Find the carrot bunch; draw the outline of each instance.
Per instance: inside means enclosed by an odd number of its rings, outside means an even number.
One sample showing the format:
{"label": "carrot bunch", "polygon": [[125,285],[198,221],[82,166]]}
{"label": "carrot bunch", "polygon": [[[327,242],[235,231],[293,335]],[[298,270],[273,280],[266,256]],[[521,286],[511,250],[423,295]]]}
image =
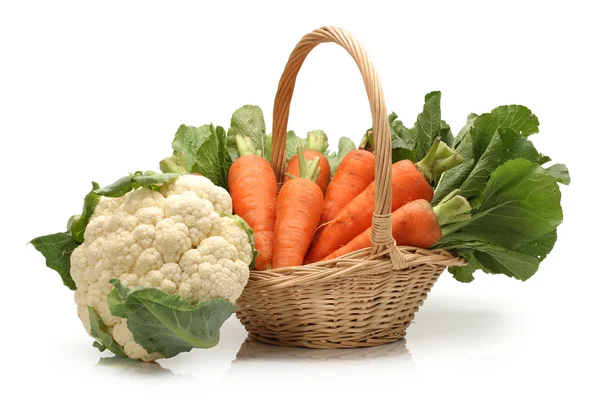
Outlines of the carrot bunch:
{"label": "carrot bunch", "polygon": [[[346,251],[356,250],[356,245],[370,245],[370,233],[364,234],[370,228],[373,214],[375,209],[375,185],[373,180],[368,186],[346,204],[338,203],[339,212],[332,218],[328,217],[328,221],[322,222],[323,227],[307,254],[304,261],[305,265],[316,262],[328,257],[339,249],[350,243],[357,237],[362,236],[362,240],[354,242],[355,250],[350,245]],[[392,164],[392,211],[396,211],[408,203],[417,200],[424,200],[428,206],[433,197],[433,189],[430,183],[438,179],[442,172],[462,162],[462,158],[452,149],[441,142],[440,138],[436,138],[429,152],[420,162],[413,163],[409,160],[402,160]],[[419,246],[427,243],[420,239],[418,245],[413,245],[418,240],[398,238],[397,243],[403,245]],[[414,229],[419,237],[423,238],[431,235],[431,228],[424,226]],[[421,208],[422,215],[431,217],[431,213],[426,209]],[[413,205],[413,209],[419,205],[423,207],[423,202]],[[396,221],[401,220],[401,216],[397,214]],[[414,220],[421,220],[416,216]]]}
{"label": "carrot bunch", "polygon": [[[323,153],[327,147],[327,139],[323,131],[310,132],[305,145],[310,148],[298,147],[297,152],[289,161],[283,186],[278,196],[274,172],[268,162],[255,154],[250,140],[241,136],[236,137],[240,158],[234,162],[229,173],[229,183],[234,209],[253,228],[258,252],[257,270],[294,266],[333,259],[359,249],[368,247],[371,243],[371,222],[375,207],[375,157],[372,152],[360,149],[349,152],[341,161],[335,175],[331,179],[329,162]],[[392,165],[392,235],[398,245],[404,245],[429,248],[441,239],[443,225],[470,219],[470,206],[466,200],[453,192],[433,209],[430,203],[433,197],[432,183],[438,180],[443,172],[461,162],[462,158],[437,137],[426,156],[420,161],[401,160]]]}

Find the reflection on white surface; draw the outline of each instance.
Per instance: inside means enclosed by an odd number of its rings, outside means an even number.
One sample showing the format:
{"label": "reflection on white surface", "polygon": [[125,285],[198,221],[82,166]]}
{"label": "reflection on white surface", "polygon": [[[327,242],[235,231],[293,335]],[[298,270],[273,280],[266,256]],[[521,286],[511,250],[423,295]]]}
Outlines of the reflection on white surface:
{"label": "reflection on white surface", "polygon": [[121,377],[158,377],[156,378],[186,377],[191,379],[195,378],[191,375],[177,375],[169,369],[163,367],[157,362],[146,362],[125,358],[115,357],[105,357],[101,358],[96,365],[96,370],[103,372],[109,372],[111,377],[117,375]]}
{"label": "reflection on white surface", "polygon": [[251,338],[247,338],[241,346],[234,363],[243,361],[262,360],[293,360],[297,362],[304,361],[308,362],[321,361],[353,361],[368,360],[382,358],[394,358],[412,362],[412,358],[409,351],[406,347],[406,340],[402,339],[396,342],[378,346],[349,349],[316,349],[297,347],[288,347],[276,346],[262,343]]}
{"label": "reflection on white surface", "polygon": [[350,349],[314,349],[298,347],[283,347],[264,344],[255,340],[248,338],[244,342],[230,368],[226,373],[225,378],[235,382],[246,377],[250,374],[254,377],[265,377],[284,380],[290,377],[298,377],[306,380],[311,379],[321,379],[328,374],[334,373],[352,373],[358,370],[362,371],[366,368],[386,367],[393,363],[394,368],[415,367],[404,339],[396,342],[379,346]]}

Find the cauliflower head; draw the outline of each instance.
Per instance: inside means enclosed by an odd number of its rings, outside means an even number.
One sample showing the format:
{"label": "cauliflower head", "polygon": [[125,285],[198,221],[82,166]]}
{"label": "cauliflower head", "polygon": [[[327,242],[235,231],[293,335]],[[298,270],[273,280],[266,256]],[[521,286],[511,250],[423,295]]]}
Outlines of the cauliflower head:
{"label": "cauliflower head", "polygon": [[140,286],[156,288],[170,294],[175,294],[193,304],[221,297],[234,303],[247,283],[253,254],[251,242],[246,232],[232,216],[232,201],[226,190],[216,186],[207,178],[195,175],[183,175],[157,191],[141,188],[118,198],[101,197],[85,230],[84,242],[72,252],[70,273],[76,285],[75,298],[78,308],[78,314],[86,329],[90,333],[88,306],[94,309],[105,324],[107,331],[131,358],[149,361],[161,358],[159,353],[150,354],[140,345],[135,342],[126,319],[111,315],[106,298],[112,289],[111,279],[119,279],[122,284],[131,288]]}

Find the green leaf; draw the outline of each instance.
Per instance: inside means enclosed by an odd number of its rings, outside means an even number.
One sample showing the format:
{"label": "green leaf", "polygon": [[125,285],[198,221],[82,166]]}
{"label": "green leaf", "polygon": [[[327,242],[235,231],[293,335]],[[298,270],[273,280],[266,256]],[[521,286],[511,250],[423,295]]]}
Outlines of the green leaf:
{"label": "green leaf", "polygon": [[144,187],[155,191],[159,191],[162,186],[170,182],[181,175],[178,173],[159,173],[148,171],[141,173],[138,170],[132,177],[132,181],[136,184],[136,188],[139,187]]}
{"label": "green leaf", "polygon": [[469,174],[460,187],[460,192],[463,197],[469,198],[478,194],[487,181],[491,173],[500,165],[510,159],[523,158],[535,162],[539,161],[540,155],[530,141],[512,129],[500,128],[492,137],[484,152],[474,166]]}
{"label": "green leaf", "polygon": [[[181,174],[175,173],[157,173],[150,171],[143,172],[141,171],[137,171],[134,173],[123,177],[111,184],[102,188],[93,190],[93,193],[98,196],[112,197],[114,198],[123,196],[133,190],[143,187],[153,190],[159,190],[161,186],[177,178]],[[88,222],[85,222],[86,227]],[[93,209],[91,211],[93,214]]]}
{"label": "green leaf", "polygon": [[265,159],[269,162],[271,162],[272,148],[272,136],[270,133],[266,138]]}
{"label": "green leaf", "polygon": [[545,259],[547,255],[551,252],[557,240],[557,231],[555,230],[543,235],[537,239],[518,242],[513,245],[513,249],[518,252],[537,257],[540,262]]}
{"label": "green leaf", "polygon": [[[562,221],[561,195],[556,179],[536,163],[525,159],[508,160],[492,173],[482,193],[475,198],[472,206],[477,209],[470,221],[450,225],[443,228],[443,239],[434,246],[437,247],[472,254],[484,271],[503,274],[523,280],[528,279],[537,271],[539,264],[552,249],[556,241],[556,228]],[[461,278],[466,278],[466,273],[460,272]]]}
{"label": "green leaf", "polygon": [[237,158],[237,149],[235,146],[235,135],[249,136],[257,151],[262,156],[267,156],[267,148],[266,131],[264,117],[261,109],[257,106],[245,105],[234,112],[232,116],[229,129],[227,133],[227,146],[232,162]]}
{"label": "green leaf", "polygon": [[408,128],[399,120],[397,115],[393,112],[388,116],[388,120],[392,136],[392,157],[394,162],[406,159],[416,162],[424,157],[431,147],[436,137],[440,136],[444,142],[451,146],[453,138],[450,128],[446,122],[441,119],[441,112],[440,107],[441,93],[437,91],[426,94],[423,110],[418,116],[413,128]]}
{"label": "green leaf", "polygon": [[513,277],[523,281],[535,274],[539,266],[540,260],[533,256],[484,241],[480,241],[477,237],[470,234],[462,233],[451,234],[441,245],[453,243],[458,246],[454,248],[444,247],[448,249],[460,250],[469,263],[465,268],[455,269],[453,271],[454,277],[463,282],[468,282],[473,280],[472,273],[479,268],[489,273],[503,274],[509,277]]}
{"label": "green leaf", "polygon": [[123,358],[127,358],[122,346],[118,344],[108,332],[105,325],[100,317],[93,308],[88,306],[88,311],[90,323],[90,334],[96,340],[93,344],[94,347],[98,348],[101,352],[107,349],[112,352],[117,356]]}
{"label": "green leaf", "polygon": [[543,157],[525,137],[537,131],[539,123],[537,118],[527,107],[516,105],[500,106],[488,113],[478,116],[473,114],[469,115],[467,124],[459,133],[454,144],[459,155],[463,157],[464,161],[456,167],[445,172],[441,179],[436,186],[434,198],[432,204],[436,204],[449,193],[456,189],[461,189],[461,195],[468,198],[475,196],[485,184],[492,171],[509,159],[523,158],[540,163]]}
{"label": "green leaf", "polygon": [[132,175],[127,175],[122,177],[113,183],[95,191],[94,194],[112,198],[120,197],[124,195],[133,190],[134,185],[132,181]]}
{"label": "green leaf", "polygon": [[341,137],[339,141],[337,153],[326,153],[325,155],[329,162],[332,176],[334,175],[339,165],[344,157],[351,151],[356,149],[356,147],[352,140],[347,137]]}
{"label": "green leaf", "polygon": [[454,140],[453,144],[451,145],[455,148],[457,148],[460,144],[462,140],[467,133],[470,133],[470,131],[473,126],[475,119],[479,116],[476,114],[472,113],[468,115],[466,124],[465,125],[459,132]]}
{"label": "green leaf", "polygon": [[132,331],[135,341],[142,346],[150,353],[158,352],[166,358],[174,356],[182,352],[189,351],[193,348],[211,348],[219,342],[219,330],[225,320],[235,312],[235,305],[224,299],[219,298],[193,305],[176,295],[170,295],[158,289],[141,287],[131,290],[121,284],[119,280],[110,280],[114,287],[108,296],[108,304],[112,315],[123,317],[128,320],[128,327]]}
{"label": "green leaf", "polygon": [[454,141],[454,137],[452,133],[449,125],[443,120],[441,120],[438,135],[441,139],[441,141],[445,143],[449,146],[453,146],[452,145]]}
{"label": "green leaf", "polygon": [[488,135],[493,134],[498,128],[509,128],[526,137],[539,131],[539,120],[527,107],[520,105],[507,105],[495,108],[489,113],[480,115],[474,125],[476,129]]}
{"label": "green leaf", "polygon": [[298,147],[305,147],[306,139],[301,138],[296,135],[294,131],[288,131],[286,135],[286,160],[289,161],[297,152]]}
{"label": "green leaf", "polygon": [[[216,127],[211,124],[207,124],[199,127],[181,125],[176,133],[172,145],[175,155],[183,152],[186,158],[187,170],[191,172],[199,173],[209,179],[216,185],[227,189],[227,174],[232,162],[231,154],[231,147],[228,148],[228,140],[224,129],[219,126]],[[264,152],[264,143],[261,150]]]}
{"label": "green leaf", "polygon": [[436,91],[426,94],[423,110],[418,116],[414,128],[417,139],[417,147],[415,151],[416,157],[417,160],[421,160],[428,152],[435,139],[439,134],[441,123],[441,111],[440,106],[441,96],[441,92]]}
{"label": "green leaf", "polygon": [[396,120],[391,123],[392,145],[392,162],[394,163],[406,159],[416,162],[415,148],[417,143],[417,139],[415,130],[406,128],[401,121]]}
{"label": "green leaf", "polygon": [[448,270],[458,282],[468,283],[474,280],[474,272],[480,269],[480,263],[476,259],[472,253],[461,253],[459,255],[467,260],[467,266],[457,266],[449,267]]}
{"label": "green leaf", "polygon": [[479,235],[496,244],[510,248],[523,241],[533,241],[554,230],[562,221],[562,209],[560,205],[561,194],[556,181],[545,170],[535,163],[523,159],[509,160],[494,171],[491,176],[483,193],[483,200],[478,212],[473,217],[470,223],[462,229],[472,234]]}
{"label": "green leaf", "polygon": [[72,235],[73,241],[77,244],[83,243],[85,230],[100,198],[96,192],[99,188],[99,186],[96,182],[92,182],[92,190],[85,196],[82,214],[72,222],[70,229],[69,229]]}
{"label": "green leaf", "polygon": [[570,175],[567,167],[563,164],[555,164],[545,169],[549,174],[556,179],[556,181],[565,185],[569,185],[571,180],[570,179]]}
{"label": "green leaf", "polygon": [[77,289],[70,273],[70,256],[77,245],[73,240],[71,234],[62,232],[38,237],[30,241],[33,246],[45,257],[47,266],[57,272],[61,277],[64,285],[73,290]]}

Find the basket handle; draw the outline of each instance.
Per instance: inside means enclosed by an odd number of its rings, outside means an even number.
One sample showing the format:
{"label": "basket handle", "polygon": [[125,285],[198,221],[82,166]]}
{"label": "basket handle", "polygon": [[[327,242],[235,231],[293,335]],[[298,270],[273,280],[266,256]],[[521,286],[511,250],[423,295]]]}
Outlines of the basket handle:
{"label": "basket handle", "polygon": [[375,170],[375,209],[372,221],[372,232],[371,237],[373,248],[372,252],[376,254],[388,249],[395,268],[405,267],[406,263],[402,255],[395,247],[395,243],[392,236],[391,201],[392,196],[391,179],[392,170],[391,145],[391,133],[389,127],[385,102],[378,75],[366,51],[360,42],[352,35],[343,29],[335,27],[322,27],[304,36],[296,46],[290,55],[280,80],[274,103],[273,118],[273,126],[272,165],[278,182],[283,182],[286,165],[286,137],[290,106],[297,75],[305,59],[312,49],[321,43],[332,42],[342,46],[352,57],[358,66],[363,78],[371,109],[374,138],[374,151],[376,159]]}

